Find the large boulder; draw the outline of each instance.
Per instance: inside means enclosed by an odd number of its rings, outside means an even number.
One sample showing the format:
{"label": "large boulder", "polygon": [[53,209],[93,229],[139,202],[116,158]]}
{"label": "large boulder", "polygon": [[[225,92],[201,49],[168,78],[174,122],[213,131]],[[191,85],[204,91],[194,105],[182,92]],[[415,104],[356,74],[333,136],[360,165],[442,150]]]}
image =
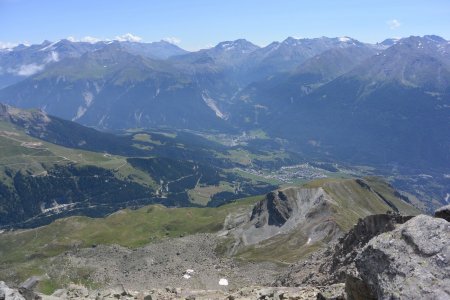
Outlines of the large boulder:
{"label": "large boulder", "polygon": [[346,283],[348,299],[450,299],[450,224],[445,220],[424,215],[415,217],[391,231],[383,233],[371,239],[357,256],[355,262],[359,277],[349,276]]}

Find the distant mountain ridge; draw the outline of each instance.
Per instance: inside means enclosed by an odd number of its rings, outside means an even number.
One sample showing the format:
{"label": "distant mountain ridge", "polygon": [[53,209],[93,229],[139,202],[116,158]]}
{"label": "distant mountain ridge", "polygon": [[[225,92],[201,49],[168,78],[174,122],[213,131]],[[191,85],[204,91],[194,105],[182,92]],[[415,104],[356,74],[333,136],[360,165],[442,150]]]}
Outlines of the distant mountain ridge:
{"label": "distant mountain ridge", "polygon": [[[288,38],[281,42],[274,42],[265,47],[259,47],[244,39],[222,42],[212,48],[193,52],[185,52],[166,42],[147,44],[126,42],[74,43],[63,41],[28,47],[51,55],[57,49],[69,49],[65,58],[58,54],[58,60],[47,64],[43,69],[21,81],[0,90],[0,101],[24,108],[38,107],[47,112],[82,124],[104,129],[118,129],[160,127],[231,133],[246,130],[262,129],[271,136],[286,139],[294,150],[351,162],[387,165],[398,163],[405,166],[418,162],[418,169],[450,165],[448,132],[450,132],[448,117],[450,87],[450,43],[444,39],[436,36],[411,37],[398,40],[390,39],[377,44],[365,44],[349,37],[302,39]],[[168,48],[164,58],[157,51]]]}
{"label": "distant mountain ridge", "polygon": [[43,43],[27,46],[22,44],[12,48],[4,49],[0,49],[0,88],[13,84],[27,77],[43,71],[50,64],[66,58],[77,58],[88,52],[93,52],[111,44],[119,45],[128,52],[132,54],[155,59],[166,59],[171,56],[187,53],[187,51],[182,49],[175,45],[165,41],[145,43],[126,41],[100,41],[95,43],[83,42],[76,42],[64,39],[55,42],[45,41]]}

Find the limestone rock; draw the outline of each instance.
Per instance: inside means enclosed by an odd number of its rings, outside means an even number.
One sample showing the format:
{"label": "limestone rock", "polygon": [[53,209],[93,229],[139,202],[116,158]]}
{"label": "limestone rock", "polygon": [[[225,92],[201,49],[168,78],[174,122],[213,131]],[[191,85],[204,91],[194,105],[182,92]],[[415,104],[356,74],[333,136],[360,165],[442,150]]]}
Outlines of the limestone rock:
{"label": "limestone rock", "polygon": [[10,288],[2,281],[0,281],[0,299],[9,300],[25,300],[25,299],[17,290]]}
{"label": "limestone rock", "polygon": [[[369,299],[373,297],[380,299],[450,299],[450,223],[442,219],[420,215],[399,226],[392,231],[381,234],[369,241],[355,259],[355,264],[361,280],[366,284],[368,293],[364,295],[349,286],[347,288],[349,299]],[[357,281],[349,281],[353,284]]]}

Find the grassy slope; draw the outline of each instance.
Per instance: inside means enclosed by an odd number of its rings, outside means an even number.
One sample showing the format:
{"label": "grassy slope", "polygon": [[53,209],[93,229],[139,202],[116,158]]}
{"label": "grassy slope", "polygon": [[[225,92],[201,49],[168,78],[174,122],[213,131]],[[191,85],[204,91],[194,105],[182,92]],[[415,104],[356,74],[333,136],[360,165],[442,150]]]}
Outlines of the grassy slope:
{"label": "grassy slope", "polygon": [[[90,165],[114,171],[115,176],[119,179],[128,179],[141,185],[148,186],[154,190],[158,189],[160,184],[159,180],[155,180],[152,175],[131,165],[124,156],[107,154],[78,149],[57,145],[29,136],[24,129],[5,121],[0,121],[0,178],[6,183],[11,184],[11,177],[5,175],[6,168],[11,169],[14,173],[20,170],[25,171],[31,175],[46,175],[45,170],[54,164],[63,165],[74,163],[81,166]],[[203,164],[216,163],[220,160],[225,162],[225,168],[231,167],[232,157],[223,156],[221,147],[213,145],[211,150],[201,152],[200,158],[194,149],[208,148],[211,142],[182,133],[180,139],[175,135],[162,140],[158,134],[138,132],[129,140],[141,143],[134,145],[139,148],[155,149],[154,153],[149,151],[147,155],[153,157],[170,156],[180,156],[175,158],[179,160],[188,161],[199,159],[204,159]],[[225,192],[234,192],[233,183],[224,180],[224,184],[201,186],[189,192],[191,202],[200,205],[207,205],[213,198],[214,194]],[[255,186],[261,181],[273,184],[267,180],[251,178],[252,182]],[[226,174],[233,173],[237,176],[241,175],[231,169],[222,169]],[[81,140],[85,132],[77,127],[81,134],[77,136],[76,141]],[[36,143],[40,145],[31,148],[23,143]],[[193,144],[194,150],[180,149],[186,147],[190,148]],[[255,159],[261,159],[259,155],[253,155]],[[66,130],[63,123],[61,130]]]}
{"label": "grassy slope", "polygon": [[[132,174],[134,180],[139,183],[144,185],[155,186],[154,182],[147,174],[136,169],[130,166],[124,157],[93,152],[63,147],[34,138],[29,136],[22,131],[11,124],[0,121],[0,171],[4,171],[5,167],[15,171],[22,170],[29,170],[32,174],[37,175],[44,171],[43,165],[50,165],[54,164],[63,165],[71,163],[75,163],[81,165],[92,165],[111,170],[115,170],[117,178],[124,178]],[[30,143],[36,143],[37,146],[29,147]],[[1,177],[4,172],[0,172]]]}

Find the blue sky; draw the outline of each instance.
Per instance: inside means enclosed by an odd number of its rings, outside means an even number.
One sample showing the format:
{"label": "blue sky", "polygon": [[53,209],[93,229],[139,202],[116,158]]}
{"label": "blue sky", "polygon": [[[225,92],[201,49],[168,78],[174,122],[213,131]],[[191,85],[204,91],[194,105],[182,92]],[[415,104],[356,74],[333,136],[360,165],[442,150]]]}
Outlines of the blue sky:
{"label": "blue sky", "polygon": [[46,39],[53,41],[70,36],[78,40],[87,37],[105,39],[111,39],[129,33],[147,42],[168,38],[189,51],[214,45],[221,41],[245,38],[259,45],[265,45],[275,40],[282,40],[289,36],[297,37],[348,36],[367,42],[377,42],[389,37],[401,37],[415,35],[436,34],[450,40],[450,0],[345,0],[341,1],[333,0],[221,0],[130,0],[126,1],[104,0],[0,0],[0,43],[4,45],[17,42],[39,43]]}

